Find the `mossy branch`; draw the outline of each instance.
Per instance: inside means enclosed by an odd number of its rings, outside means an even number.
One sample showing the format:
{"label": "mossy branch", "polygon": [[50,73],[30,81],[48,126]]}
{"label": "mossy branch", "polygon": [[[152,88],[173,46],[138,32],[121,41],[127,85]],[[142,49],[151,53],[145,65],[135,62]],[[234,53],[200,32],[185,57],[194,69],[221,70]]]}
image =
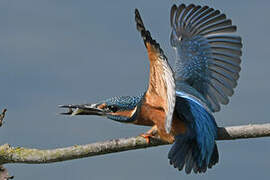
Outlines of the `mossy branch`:
{"label": "mossy branch", "polygon": [[[159,138],[151,139],[149,143],[141,135],[136,137],[116,139],[108,141],[89,144],[83,145],[76,145],[69,147],[46,150],[25,148],[23,147],[12,147],[7,144],[0,146],[0,164],[11,163],[24,163],[33,164],[50,163],[63,161],[81,158],[94,156],[112,153],[137,149],[145,148],[162,145],[166,145],[168,143],[162,142]],[[270,136],[270,123],[266,124],[254,125],[235,126],[222,128],[219,128],[218,135],[218,140],[232,140],[237,139],[256,138],[261,137]]]}

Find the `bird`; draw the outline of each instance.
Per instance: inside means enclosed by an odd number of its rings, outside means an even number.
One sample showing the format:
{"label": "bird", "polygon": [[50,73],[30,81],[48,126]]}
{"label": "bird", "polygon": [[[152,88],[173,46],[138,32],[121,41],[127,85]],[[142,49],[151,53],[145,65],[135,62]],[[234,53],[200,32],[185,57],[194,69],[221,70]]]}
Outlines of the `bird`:
{"label": "bird", "polygon": [[187,5],[184,4],[176,5],[171,6],[170,17],[171,32],[169,41],[171,46],[176,51],[174,69],[172,69],[164,52],[157,41],[152,38],[150,31],[146,29],[138,9],[135,9],[135,20],[137,29],[143,40],[148,56],[150,69],[148,86],[146,91],[136,96],[119,96],[110,98],[96,103],[59,105],[60,108],[68,108],[69,112],[61,114],[74,115],[93,115],[102,116],[115,121],[123,123],[129,123],[137,125],[150,126],[150,130],[141,135],[148,140],[152,137],[158,135],[162,140],[172,144],[168,157],[170,164],[180,171],[184,171],[189,175],[192,171],[195,173],[204,173],[208,169],[213,167],[219,160],[219,155],[216,141],[218,134],[218,127],[213,114],[221,110],[221,105],[225,105],[229,103],[229,99],[233,94],[239,78],[242,50],[242,41],[241,37],[235,34],[237,28],[227,16],[219,10],[205,6],[191,4]]}

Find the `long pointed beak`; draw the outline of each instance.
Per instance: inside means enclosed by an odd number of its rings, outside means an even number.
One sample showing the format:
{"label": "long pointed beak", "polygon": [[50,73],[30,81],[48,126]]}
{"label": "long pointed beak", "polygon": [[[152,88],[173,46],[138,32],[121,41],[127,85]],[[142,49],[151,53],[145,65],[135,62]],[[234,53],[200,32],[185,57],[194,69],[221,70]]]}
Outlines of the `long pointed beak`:
{"label": "long pointed beak", "polygon": [[68,108],[68,112],[60,113],[62,115],[73,115],[71,116],[78,115],[98,115],[100,116],[105,114],[104,110],[102,109],[97,108],[96,105],[97,104],[88,105],[90,104],[86,105],[75,105],[71,104],[69,105],[60,105],[57,107],[62,108]]}

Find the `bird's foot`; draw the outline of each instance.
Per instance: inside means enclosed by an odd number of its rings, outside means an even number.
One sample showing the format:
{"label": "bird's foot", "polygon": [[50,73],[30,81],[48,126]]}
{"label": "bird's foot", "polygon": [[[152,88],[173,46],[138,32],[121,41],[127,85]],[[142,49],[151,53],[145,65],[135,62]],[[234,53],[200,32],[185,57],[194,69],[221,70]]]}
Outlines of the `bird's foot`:
{"label": "bird's foot", "polygon": [[144,138],[145,138],[146,142],[149,143],[150,143],[150,138],[154,138],[154,136],[150,134],[144,133],[139,135]]}
{"label": "bird's foot", "polygon": [[156,138],[158,134],[157,127],[156,125],[154,126],[149,130],[145,133],[139,135],[142,137],[146,139],[147,143],[150,143],[150,139],[152,138]]}

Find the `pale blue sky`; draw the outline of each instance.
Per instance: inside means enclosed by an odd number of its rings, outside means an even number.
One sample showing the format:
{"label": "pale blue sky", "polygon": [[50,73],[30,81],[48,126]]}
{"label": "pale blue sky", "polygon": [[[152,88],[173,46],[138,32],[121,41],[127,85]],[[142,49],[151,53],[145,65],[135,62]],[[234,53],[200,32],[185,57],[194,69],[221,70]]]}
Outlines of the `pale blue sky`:
{"label": "pale blue sky", "polygon": [[[148,61],[144,45],[135,27],[134,18],[134,8],[138,8],[146,26],[152,33],[153,37],[160,43],[171,63],[173,63],[173,52],[169,44],[169,11],[173,3],[179,4],[183,2],[207,5],[223,11],[238,27],[238,34],[242,36],[244,45],[242,67],[239,84],[229,105],[222,108],[221,112],[215,115],[218,124],[222,126],[269,122],[269,95],[270,89],[269,80],[270,68],[269,51],[270,13],[269,8],[270,2],[266,0],[257,1],[209,0],[180,1],[164,0],[160,1],[152,0],[122,1],[86,0],[0,0],[0,52],[1,56],[0,65],[0,108],[8,108],[6,123],[0,130],[0,143],[9,143],[14,146],[20,146],[42,148],[53,148],[95,142],[114,138],[134,136],[146,131],[148,128],[117,123],[101,117],[65,117],[56,114],[62,111],[57,108],[57,104],[95,102],[112,96],[123,95],[135,95],[144,91],[147,87],[148,75]],[[265,180],[269,179],[270,153],[270,138],[219,142],[220,163],[203,175],[186,175],[169,166],[167,158],[167,153],[170,147],[166,146],[126,152],[45,165],[10,164],[6,166],[11,174],[17,179],[39,180],[56,179],[109,179],[113,180],[126,179],[132,180],[143,179],[177,179],[194,180],[199,178],[203,180],[253,179],[258,178]]]}

